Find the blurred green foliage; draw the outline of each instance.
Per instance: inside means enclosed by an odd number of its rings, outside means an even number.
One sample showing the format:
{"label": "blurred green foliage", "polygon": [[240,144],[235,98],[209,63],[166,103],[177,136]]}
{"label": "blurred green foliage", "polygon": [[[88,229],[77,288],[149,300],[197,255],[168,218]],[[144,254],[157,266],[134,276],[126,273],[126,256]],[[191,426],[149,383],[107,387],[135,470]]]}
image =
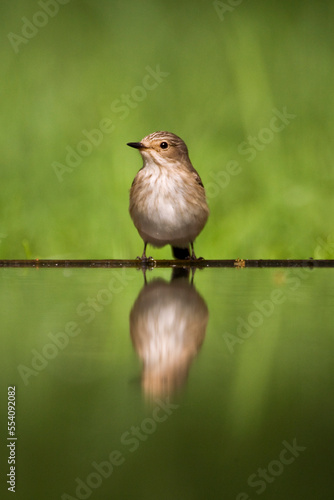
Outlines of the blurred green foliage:
{"label": "blurred green foliage", "polygon": [[[156,130],[169,130],[181,136],[188,145],[192,161],[207,186],[211,216],[197,243],[197,254],[210,258],[285,258],[334,257],[333,245],[321,245],[318,241],[329,241],[334,232],[331,214],[334,210],[333,184],[333,38],[332,33],[334,6],[332,2],[243,0],[238,6],[225,10],[222,2],[131,1],[81,0],[22,1],[1,4],[1,61],[2,65],[0,130],[1,136],[1,185],[0,258],[133,258],[142,252],[142,243],[128,215],[128,190],[141,162],[139,155],[125,146],[127,141],[135,141]],[[280,131],[274,110],[295,116]],[[101,129],[101,122],[108,131],[90,136],[96,144],[82,143],[93,129]],[[157,258],[170,257],[170,248],[150,252]],[[238,169],[227,177],[230,161],[237,162]],[[160,70],[164,76],[154,79],[147,74]],[[72,166],[65,161],[69,150],[72,154]],[[59,164],[67,168],[59,174]]]}

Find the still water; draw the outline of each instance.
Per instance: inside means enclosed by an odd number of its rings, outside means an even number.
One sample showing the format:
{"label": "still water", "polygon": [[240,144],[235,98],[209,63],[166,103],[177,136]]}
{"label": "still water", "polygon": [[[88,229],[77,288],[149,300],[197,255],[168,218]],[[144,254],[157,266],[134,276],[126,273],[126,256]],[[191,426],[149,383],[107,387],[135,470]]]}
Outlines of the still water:
{"label": "still water", "polygon": [[[146,284],[142,272],[134,269],[1,269],[0,302],[2,340],[1,359],[2,392],[1,396],[2,478],[10,472],[9,458],[12,442],[15,461],[15,499],[115,499],[176,500],[334,499],[333,457],[334,327],[334,269],[198,269],[194,276],[172,276],[171,270],[155,269],[146,273]],[[7,387],[15,387],[15,441],[7,440]],[[7,475],[1,486],[1,498],[13,498]]]}

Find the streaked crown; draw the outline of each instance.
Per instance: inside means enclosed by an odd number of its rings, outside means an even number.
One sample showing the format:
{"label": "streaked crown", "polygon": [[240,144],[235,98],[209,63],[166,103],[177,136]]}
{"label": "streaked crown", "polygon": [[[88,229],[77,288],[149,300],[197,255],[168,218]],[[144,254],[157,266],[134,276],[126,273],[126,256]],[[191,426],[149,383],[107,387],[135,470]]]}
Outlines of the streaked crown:
{"label": "streaked crown", "polygon": [[129,146],[139,149],[144,158],[147,155],[151,156],[157,160],[159,159],[169,161],[189,161],[188,150],[187,146],[181,138],[174,134],[166,131],[157,131],[145,137],[138,143],[128,143]]}

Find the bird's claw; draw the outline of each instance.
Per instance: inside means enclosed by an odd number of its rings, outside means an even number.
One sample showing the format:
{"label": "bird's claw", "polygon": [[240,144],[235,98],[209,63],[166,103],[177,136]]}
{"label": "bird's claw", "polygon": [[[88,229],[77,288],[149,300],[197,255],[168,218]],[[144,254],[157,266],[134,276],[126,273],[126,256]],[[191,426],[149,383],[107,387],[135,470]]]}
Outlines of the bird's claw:
{"label": "bird's claw", "polygon": [[147,256],[143,256],[141,257],[137,256],[137,260],[140,260],[142,264],[153,264],[155,261],[152,256],[146,257]]}

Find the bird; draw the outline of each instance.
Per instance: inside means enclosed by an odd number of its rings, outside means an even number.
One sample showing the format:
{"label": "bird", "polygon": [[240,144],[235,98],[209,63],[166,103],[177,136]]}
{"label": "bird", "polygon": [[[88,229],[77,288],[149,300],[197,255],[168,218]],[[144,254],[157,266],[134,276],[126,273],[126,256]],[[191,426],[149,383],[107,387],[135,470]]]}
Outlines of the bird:
{"label": "bird", "polygon": [[206,224],[209,214],[205,191],[201,178],[193,166],[189,158],[188,148],[183,140],[175,134],[165,131],[158,131],[146,136],[139,142],[128,142],[128,146],[138,149],[143,159],[143,165],[135,177],[130,190],[130,199],[129,212],[135,226],[144,243],[144,250],[140,260],[145,261],[153,258],[145,256],[147,244],[160,248],[166,245],[171,245],[174,258],[196,260],[194,248],[194,241]]}

